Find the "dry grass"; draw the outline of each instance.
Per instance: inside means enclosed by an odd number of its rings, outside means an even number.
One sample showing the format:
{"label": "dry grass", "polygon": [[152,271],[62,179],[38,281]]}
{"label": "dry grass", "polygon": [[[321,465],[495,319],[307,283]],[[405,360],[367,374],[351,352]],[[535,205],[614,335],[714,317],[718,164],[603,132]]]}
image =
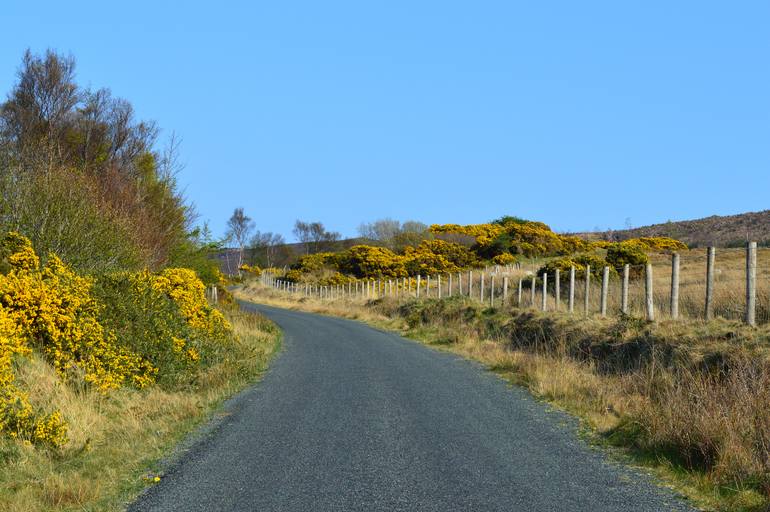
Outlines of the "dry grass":
{"label": "dry grass", "polygon": [[194,388],[177,391],[166,391],[156,388],[140,391],[125,388],[106,397],[84,388],[78,389],[62,384],[48,364],[38,357],[22,361],[17,379],[41,407],[61,410],[69,425],[69,442],[63,452],[55,453],[7,440],[0,442],[0,510],[14,512],[123,510],[130,498],[140,492],[162,469],[160,461],[182,437],[207,418],[223,400],[257,378],[278,346],[279,332],[262,317],[233,310],[229,315],[239,339],[229,360],[205,371]]}
{"label": "dry grass", "polygon": [[708,510],[770,511],[770,383],[770,325],[756,330],[732,321],[718,320],[713,322],[663,321],[653,324],[630,318],[606,319],[505,308],[490,309],[468,299],[395,301],[390,299],[321,301],[282,293],[247,283],[236,292],[236,296],[274,305],[358,319],[398,331],[427,344],[483,362],[486,366],[513,382],[526,386],[532,393],[581,417],[597,441],[621,446],[635,462],[645,465]]}

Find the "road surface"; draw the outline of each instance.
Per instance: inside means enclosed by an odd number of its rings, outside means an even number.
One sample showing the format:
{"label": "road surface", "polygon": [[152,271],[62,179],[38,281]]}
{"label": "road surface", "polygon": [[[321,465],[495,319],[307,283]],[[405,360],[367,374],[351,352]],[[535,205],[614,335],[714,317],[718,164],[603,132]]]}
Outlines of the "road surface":
{"label": "road surface", "polygon": [[131,506],[129,511],[529,511],[636,511],[693,510],[670,492],[655,485],[648,476],[609,461],[605,455],[577,438],[575,420],[531,398],[526,391],[510,386],[478,365],[352,321],[247,304],[272,319],[284,330],[284,347],[262,382],[228,402],[223,420],[194,443],[170,467],[160,483],[152,487]]}

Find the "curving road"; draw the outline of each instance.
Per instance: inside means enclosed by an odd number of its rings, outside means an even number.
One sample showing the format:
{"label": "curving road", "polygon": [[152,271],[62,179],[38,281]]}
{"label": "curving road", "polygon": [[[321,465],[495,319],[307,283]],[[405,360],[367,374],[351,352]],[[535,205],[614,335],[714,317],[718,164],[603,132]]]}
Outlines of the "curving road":
{"label": "curving road", "polygon": [[576,437],[576,421],[531,398],[525,391],[511,387],[477,365],[352,321],[247,304],[274,320],[284,331],[284,348],[261,383],[239,395],[226,406],[226,417],[177,460],[161,481],[130,506],[131,511],[527,511],[636,511],[693,510],[670,492],[654,485],[648,477],[608,461],[602,453],[588,447]]}

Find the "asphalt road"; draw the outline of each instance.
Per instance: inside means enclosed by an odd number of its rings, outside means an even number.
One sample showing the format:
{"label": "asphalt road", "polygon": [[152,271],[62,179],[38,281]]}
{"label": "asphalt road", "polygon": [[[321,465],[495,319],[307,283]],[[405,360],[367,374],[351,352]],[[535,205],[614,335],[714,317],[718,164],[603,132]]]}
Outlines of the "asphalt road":
{"label": "asphalt road", "polygon": [[505,511],[642,511],[691,510],[686,504],[639,472],[609,461],[606,456],[578,439],[574,420],[531,398],[524,390],[512,387],[475,364],[352,321],[266,307],[249,305],[273,319],[285,332],[284,348],[261,383],[228,402],[225,417],[174,462],[161,480],[128,509],[132,511]]}

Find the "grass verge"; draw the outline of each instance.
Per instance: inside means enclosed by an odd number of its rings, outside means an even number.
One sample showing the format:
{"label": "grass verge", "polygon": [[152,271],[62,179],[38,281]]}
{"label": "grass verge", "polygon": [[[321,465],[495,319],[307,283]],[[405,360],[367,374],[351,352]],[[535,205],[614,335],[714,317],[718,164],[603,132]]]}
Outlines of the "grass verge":
{"label": "grass verge", "polygon": [[0,510],[7,512],[77,511],[102,511],[123,510],[128,502],[147,486],[162,478],[162,458],[170,453],[176,444],[213,414],[223,401],[256,380],[266,368],[271,357],[280,347],[280,334],[277,328],[264,317],[233,308],[225,312],[238,338],[226,358],[202,372],[195,383],[182,389],[169,391],[156,386],[143,390],[122,388],[108,395],[63,384],[49,365],[40,358],[34,357],[20,361],[16,379],[35,399],[35,405],[60,410],[68,420],[70,441],[63,452],[47,451],[22,442],[0,439]]}
{"label": "grass verge", "polygon": [[356,319],[397,332],[438,349],[447,350],[478,361],[513,383],[527,387],[534,395],[580,417],[593,442],[619,447],[626,460],[654,472],[664,483],[692,499],[694,504],[706,510],[756,512],[770,510],[770,360],[770,328],[755,329],[724,320],[707,323],[693,321],[648,323],[634,318],[606,319],[512,309],[490,308],[465,298],[409,300],[401,303],[388,299],[369,301],[321,301],[281,293],[248,282],[235,290],[235,297],[289,308]]}

